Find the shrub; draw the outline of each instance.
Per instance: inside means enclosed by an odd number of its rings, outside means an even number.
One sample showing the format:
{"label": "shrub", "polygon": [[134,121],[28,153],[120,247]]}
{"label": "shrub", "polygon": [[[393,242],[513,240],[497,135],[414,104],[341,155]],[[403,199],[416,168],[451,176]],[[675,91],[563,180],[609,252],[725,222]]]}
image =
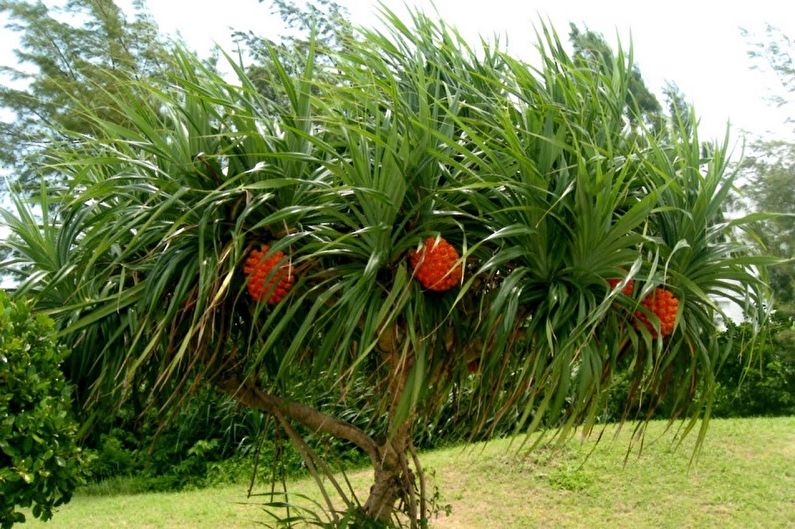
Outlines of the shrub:
{"label": "shrub", "polygon": [[16,507],[32,507],[32,516],[46,520],[51,518],[53,508],[70,500],[74,487],[81,481],[82,459],[80,449],[75,445],[76,424],[70,416],[70,397],[69,390],[59,366],[64,357],[64,350],[56,345],[52,322],[46,316],[31,314],[28,303],[21,301],[12,301],[0,290],[0,528],[10,528],[15,522],[25,522],[25,517]]}
{"label": "shrub", "polygon": [[774,317],[766,326],[762,338],[753,345],[758,348],[758,354],[752,355],[756,360],[748,364],[747,351],[753,330],[750,324],[734,325],[730,326],[721,338],[731,350],[727,359],[717,374],[718,389],[716,396],[714,415],[720,417],[777,416],[795,414],[795,323],[786,319]]}
{"label": "shrub", "polygon": [[[715,376],[716,388],[711,416],[718,418],[728,418],[795,415],[795,324],[788,318],[775,316],[765,323],[758,337],[750,323],[736,324],[729,322],[727,329],[718,336],[723,359],[716,370]],[[614,378],[611,392],[600,419],[605,422],[621,420],[625,409],[629,409],[633,418],[646,416],[663,419],[671,418],[674,403],[669,400],[651,405],[653,397],[633,393],[629,382],[631,375],[628,366],[620,366],[619,372]]]}
{"label": "shrub", "polygon": [[135,450],[127,447],[122,438],[133,437],[130,433],[118,428],[114,428],[109,432],[101,435],[98,447],[94,450],[88,450],[93,455],[89,468],[89,473],[92,478],[99,479],[104,479],[116,476],[128,475],[135,469],[137,460]]}

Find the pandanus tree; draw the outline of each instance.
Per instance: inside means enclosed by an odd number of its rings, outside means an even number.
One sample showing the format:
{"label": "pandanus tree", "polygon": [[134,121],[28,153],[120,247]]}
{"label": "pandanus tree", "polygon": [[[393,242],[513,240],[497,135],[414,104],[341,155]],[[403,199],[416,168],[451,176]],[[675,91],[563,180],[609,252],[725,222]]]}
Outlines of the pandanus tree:
{"label": "pandanus tree", "polygon": [[[185,52],[177,56],[182,73],[161,85],[133,85],[117,103],[124,127],[87,107],[99,133],[74,137],[51,163],[65,178],[66,188],[42,193],[55,213],[34,228],[6,214],[18,234],[12,243],[29,276],[21,286],[57,321],[72,352],[71,367],[93,399],[121,398],[142,385],[176,403],[198,383],[210,383],[246,405],[270,414],[301,453],[314,477],[342,499],[324,493],[330,524],[359,517],[381,524],[428,525],[425,477],[412,445],[413,436],[434,420],[457,389],[466,386],[469,435],[486,436],[508,420],[518,433],[542,430],[563,438],[577,426],[589,431],[597,423],[615,372],[628,373],[632,388],[626,416],[642,401],[644,412],[664,399],[688,431],[709,415],[714,371],[723,356],[715,340],[723,298],[740,303],[753,318],[764,305],[760,258],[743,241],[744,219],[725,219],[721,205],[731,187],[725,144],[702,149],[692,115],[671,121],[663,134],[646,131],[629,94],[633,58],[619,49],[609,70],[570,59],[552,30],[539,33],[539,61],[534,67],[486,44],[476,52],[452,29],[416,13],[410,25],[385,11],[385,32],[363,30],[328,62],[316,66],[310,50],[301,76],[291,77],[273,61],[289,103],[284,106],[264,98],[235,63],[237,79],[228,81]],[[374,482],[361,502],[334,478],[325,463],[303,439],[308,433],[345,439],[369,456]],[[300,393],[307,380],[341,403],[356,386],[372,389],[363,408],[338,417]]]}

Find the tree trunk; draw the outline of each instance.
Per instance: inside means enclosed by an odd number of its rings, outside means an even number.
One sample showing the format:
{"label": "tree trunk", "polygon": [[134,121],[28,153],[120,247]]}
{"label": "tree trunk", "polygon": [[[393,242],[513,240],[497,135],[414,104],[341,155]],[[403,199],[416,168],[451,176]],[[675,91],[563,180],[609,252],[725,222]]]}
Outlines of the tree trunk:
{"label": "tree trunk", "polygon": [[[363,514],[369,519],[388,524],[395,511],[398,500],[405,500],[404,512],[408,515],[411,527],[417,527],[417,522],[425,519],[425,508],[424,487],[420,486],[420,504],[418,509],[415,479],[422,480],[422,471],[417,461],[413,472],[409,465],[408,456],[413,454],[411,447],[410,421],[406,421],[391,438],[379,444],[364,432],[350,424],[330,416],[303,404],[283,400],[262,390],[251,380],[244,382],[239,379],[227,379],[217,385],[244,405],[271,413],[281,420],[294,420],[312,431],[325,433],[334,437],[351,441],[369,455],[374,469],[374,480],[367,500],[362,507]],[[301,452],[311,469],[314,457]],[[285,428],[292,429],[287,422]]]}
{"label": "tree trunk", "polygon": [[400,496],[401,492],[401,469],[396,456],[384,458],[374,470],[374,482],[370,489],[370,494],[363,508],[365,515],[370,518],[381,521],[388,521],[393,513],[395,503]]}
{"label": "tree trunk", "polygon": [[[402,497],[407,498],[412,495],[413,490],[406,490],[414,485],[414,477],[406,463],[410,437],[408,425],[404,425],[398,431],[394,437],[378,447],[378,460],[374,466],[374,482],[370,489],[369,497],[363,507],[364,512],[367,517],[382,522],[388,522],[395,509],[395,503]],[[416,513],[410,513],[412,517],[416,518]]]}

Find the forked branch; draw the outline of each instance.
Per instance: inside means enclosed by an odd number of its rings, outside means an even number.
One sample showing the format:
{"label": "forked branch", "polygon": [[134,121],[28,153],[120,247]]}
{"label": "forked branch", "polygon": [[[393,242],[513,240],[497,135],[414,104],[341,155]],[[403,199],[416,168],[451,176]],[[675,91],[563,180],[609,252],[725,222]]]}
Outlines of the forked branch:
{"label": "forked branch", "polygon": [[265,411],[275,416],[283,415],[297,422],[312,431],[324,433],[351,442],[364,451],[370,458],[375,466],[378,462],[378,447],[374,440],[361,429],[351,424],[323,413],[309,406],[299,403],[282,399],[263,390],[250,378],[243,381],[235,377],[231,377],[217,383],[218,387],[239,402],[248,407]]}

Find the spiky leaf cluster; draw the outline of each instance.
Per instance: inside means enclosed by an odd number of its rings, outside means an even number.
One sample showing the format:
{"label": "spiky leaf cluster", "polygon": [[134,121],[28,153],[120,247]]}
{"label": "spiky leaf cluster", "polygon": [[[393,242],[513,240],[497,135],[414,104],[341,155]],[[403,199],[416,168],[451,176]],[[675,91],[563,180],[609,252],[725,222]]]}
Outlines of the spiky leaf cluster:
{"label": "spiky leaf cluster", "polygon": [[[722,355],[714,341],[720,296],[753,308],[763,306],[763,285],[757,267],[765,262],[733,236],[745,219],[726,222],[720,210],[731,185],[724,144],[714,145],[704,159],[693,116],[660,138],[625,117],[638,111],[628,94],[633,74],[631,53],[618,49],[606,70],[569,57],[554,33],[542,27],[537,68],[489,46],[476,53],[456,32],[417,13],[410,25],[386,11],[386,32],[361,31],[319,76],[311,48],[302,75],[294,77],[277,68],[286,104],[276,110],[233,60],[239,79],[229,83],[186,52],[176,57],[182,72],[163,85],[137,87],[151,96],[118,103],[129,121],[123,127],[94,115],[96,135],[74,137],[53,163],[69,183],[56,205],[60,213],[40,230],[21,226],[16,244],[20,254],[42,264],[22,286],[49,307],[75,351],[73,361],[98,388],[122,391],[141,376],[160,388],[200,377],[217,380],[234,372],[254,378],[275,393],[292,380],[311,378],[344,396],[347,387],[365,381],[380,398],[369,408],[374,428],[390,432],[408,421],[431,422],[456,387],[467,383],[472,434],[489,432],[504,420],[525,431],[546,425],[594,424],[615,370],[629,367],[633,385],[643,394],[671,395],[680,413],[697,416],[707,409],[713,370]],[[679,325],[667,340],[657,339],[631,325],[632,301],[607,287],[609,278],[643,279],[644,295],[664,282],[679,298]],[[296,281],[277,305],[250,303],[242,267],[251,241],[265,241],[291,257]],[[415,280],[406,254],[440,232],[467,264],[460,287],[432,296]]]}

